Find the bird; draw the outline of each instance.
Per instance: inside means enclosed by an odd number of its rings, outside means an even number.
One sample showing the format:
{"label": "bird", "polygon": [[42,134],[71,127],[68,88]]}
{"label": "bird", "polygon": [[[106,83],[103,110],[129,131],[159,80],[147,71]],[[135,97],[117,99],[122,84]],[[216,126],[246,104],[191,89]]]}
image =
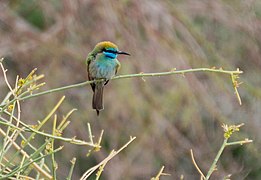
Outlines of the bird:
{"label": "bird", "polygon": [[119,50],[117,46],[113,43],[109,41],[103,41],[98,43],[97,43],[94,48],[88,55],[86,59],[87,70],[88,76],[88,81],[99,80],[101,81],[90,83],[93,93],[92,104],[92,108],[96,110],[97,114],[97,116],[99,116],[99,112],[104,109],[103,98],[103,91],[104,87],[109,81],[112,77],[116,75],[121,66],[120,62],[116,59],[119,54],[126,55],[130,56],[130,54],[126,52],[122,51]]}

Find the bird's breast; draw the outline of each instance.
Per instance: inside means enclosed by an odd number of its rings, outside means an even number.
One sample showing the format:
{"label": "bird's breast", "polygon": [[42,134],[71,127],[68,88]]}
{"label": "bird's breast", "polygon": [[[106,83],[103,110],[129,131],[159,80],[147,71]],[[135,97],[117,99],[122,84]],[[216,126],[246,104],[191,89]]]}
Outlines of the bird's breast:
{"label": "bird's breast", "polygon": [[108,60],[110,61],[94,61],[90,63],[89,70],[91,74],[92,77],[96,79],[110,79],[115,75],[116,65],[117,67],[117,62],[113,60]]}

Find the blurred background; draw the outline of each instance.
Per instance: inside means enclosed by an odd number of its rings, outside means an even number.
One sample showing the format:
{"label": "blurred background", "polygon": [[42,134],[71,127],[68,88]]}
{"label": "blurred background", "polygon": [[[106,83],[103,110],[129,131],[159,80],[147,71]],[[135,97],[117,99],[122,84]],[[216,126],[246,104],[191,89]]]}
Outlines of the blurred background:
{"label": "blurred background", "polygon": [[[77,158],[73,179],[78,179],[85,171],[105,158],[112,149],[117,149],[129,140],[129,135],[138,137],[131,145],[107,164],[101,179],[116,180],[148,179],[158,173],[161,166],[165,165],[165,172],[170,173],[171,177],[162,177],[162,179],[179,179],[183,175],[185,179],[199,179],[200,177],[191,160],[189,150],[193,149],[196,160],[204,173],[208,170],[223,141],[222,123],[235,124],[246,123],[241,131],[233,136],[231,140],[238,140],[249,138],[255,141],[251,144],[240,146],[231,146],[225,150],[218,165],[218,171],[213,174],[213,179],[221,179],[232,173],[231,179],[261,179],[261,158],[260,154],[261,142],[261,42],[261,1],[257,0],[240,1],[236,0],[225,1],[219,0],[212,1],[206,0],[166,0],[162,1],[152,0],[65,0],[61,1],[53,0],[46,1],[26,0],[0,0],[0,56],[5,58],[5,66],[8,70],[9,80],[14,83],[17,74],[24,77],[34,68],[38,68],[38,74],[44,74],[46,84],[41,90],[49,89],[86,81],[87,75],[84,60],[98,41],[109,40],[117,44],[120,49],[130,53],[130,57],[122,56],[118,58],[123,66],[118,74],[168,71],[173,68],[182,69],[205,67],[214,67],[232,70],[239,68],[245,72],[239,77],[243,83],[239,89],[243,104],[240,106],[236,98],[229,76],[215,73],[195,73],[162,77],[123,79],[110,82],[105,89],[105,109],[98,118],[91,107],[92,92],[90,86],[73,89],[28,100],[22,103],[22,120],[32,125],[47,114],[64,94],[67,98],[59,110],[59,118],[75,107],[79,109],[69,118],[72,122],[65,132],[64,136],[71,137],[75,135],[82,139],[88,139],[87,122],[91,123],[96,139],[103,128],[105,132],[102,143],[103,148],[89,157],[85,157],[89,149],[60,142],[64,147],[63,152],[56,155],[58,163],[58,177],[62,179],[67,176],[70,166],[70,161],[73,157]],[[0,98],[6,97],[7,89],[1,72],[0,77]]]}

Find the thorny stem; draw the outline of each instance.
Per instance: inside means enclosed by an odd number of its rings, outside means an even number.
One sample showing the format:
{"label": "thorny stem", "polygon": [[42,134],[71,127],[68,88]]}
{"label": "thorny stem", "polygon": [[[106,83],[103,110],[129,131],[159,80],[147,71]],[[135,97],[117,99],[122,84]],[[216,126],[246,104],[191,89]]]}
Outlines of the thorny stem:
{"label": "thorny stem", "polygon": [[222,145],[215,158],[207,174],[205,178],[205,180],[208,180],[213,172],[216,170],[216,165],[223,151],[226,146],[226,144],[228,140],[228,139],[225,138]]}
{"label": "thorny stem", "polygon": [[[165,72],[153,73],[143,73],[133,74],[121,75],[113,77],[111,80],[123,79],[127,78],[142,77],[149,77],[162,76],[166,76],[176,74],[182,74],[194,72],[211,72],[227,74],[232,75],[230,76],[241,74],[244,72],[238,69],[235,71],[230,71],[221,69],[211,68],[196,68],[194,69],[180,70],[176,70],[174,69],[170,71]],[[52,93],[61,91],[78,87],[82,87],[94,82],[99,82],[104,80],[95,80],[93,81],[87,81],[79,83],[61,87],[56,88],[47,90],[42,92],[25,96],[22,96],[18,97],[18,100],[24,100]],[[16,100],[16,98],[12,100],[7,104],[10,104]],[[0,107],[1,108],[2,108],[7,105],[6,104],[2,104]],[[235,90],[237,87],[234,86]],[[238,97],[238,92],[237,95]]]}

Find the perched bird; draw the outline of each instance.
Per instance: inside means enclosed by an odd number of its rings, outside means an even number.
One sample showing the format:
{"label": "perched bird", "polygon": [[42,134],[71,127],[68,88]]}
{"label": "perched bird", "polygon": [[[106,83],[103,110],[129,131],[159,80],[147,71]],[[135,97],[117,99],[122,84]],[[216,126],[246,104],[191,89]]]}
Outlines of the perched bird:
{"label": "perched bird", "polygon": [[103,90],[104,86],[108,83],[111,78],[116,74],[120,67],[120,63],[117,59],[118,54],[129,55],[131,54],[121,51],[119,51],[117,46],[113,43],[108,41],[104,41],[99,43],[94,47],[94,48],[88,55],[86,61],[87,66],[88,78],[90,81],[95,80],[103,80],[103,81],[91,83],[90,85],[91,85],[93,91],[92,108],[96,110],[97,111],[97,115],[99,115],[99,111],[104,109],[103,102]]}

